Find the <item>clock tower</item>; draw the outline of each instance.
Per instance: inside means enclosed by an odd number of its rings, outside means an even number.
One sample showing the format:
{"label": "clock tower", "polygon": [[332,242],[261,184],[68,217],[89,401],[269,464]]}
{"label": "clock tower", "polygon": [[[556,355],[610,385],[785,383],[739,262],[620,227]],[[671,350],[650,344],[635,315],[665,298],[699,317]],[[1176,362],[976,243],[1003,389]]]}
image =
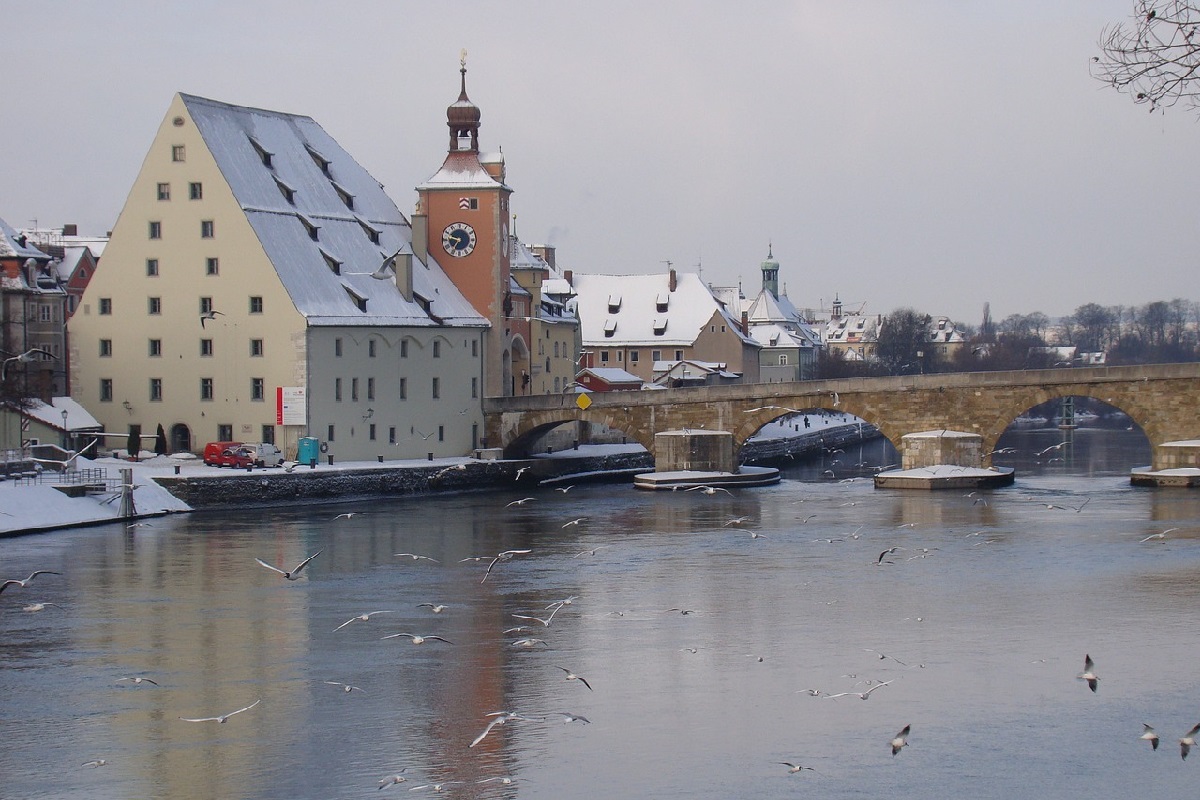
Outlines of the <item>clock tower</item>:
{"label": "clock tower", "polygon": [[515,316],[510,286],[509,199],[512,191],[505,183],[505,170],[502,156],[484,156],[479,151],[480,109],[468,99],[465,83],[465,50],[460,61],[461,84],[458,99],[447,108],[450,147],[441,169],[417,188],[418,202],[412,219],[414,252],[432,257],[476,310],[492,324],[484,339],[483,372],[484,393],[488,396],[502,396],[519,392],[522,375],[528,371],[528,321]]}

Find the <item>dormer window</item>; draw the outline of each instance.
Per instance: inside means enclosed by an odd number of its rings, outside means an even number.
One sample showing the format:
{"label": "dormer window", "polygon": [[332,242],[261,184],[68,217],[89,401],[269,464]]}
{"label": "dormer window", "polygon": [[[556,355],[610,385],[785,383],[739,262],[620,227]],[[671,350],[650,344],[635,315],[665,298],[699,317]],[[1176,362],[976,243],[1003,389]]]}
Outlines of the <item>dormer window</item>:
{"label": "dormer window", "polygon": [[604,328],[604,336],[611,339],[615,334],[617,327],[617,320],[613,319],[609,319],[605,321]]}
{"label": "dormer window", "polygon": [[273,153],[269,152],[254,136],[249,136],[248,139],[258,155],[263,165],[272,169],[272,163]]}
{"label": "dormer window", "polygon": [[348,209],[353,210],[354,206],[354,196],[347,190],[335,182],[332,182],[332,185],[342,202],[345,204]]}
{"label": "dormer window", "polygon": [[305,228],[310,239],[317,242],[319,239],[319,227],[306,218],[303,214],[297,214],[296,216]]}
{"label": "dormer window", "polygon": [[653,335],[660,336],[664,335],[667,328],[668,321],[666,317],[656,317],[653,321]]}
{"label": "dormer window", "polygon": [[343,285],[343,287],[351,300],[357,306],[360,311],[365,313],[367,309],[367,298],[361,295],[349,286]]}
{"label": "dormer window", "polygon": [[608,297],[608,313],[615,314],[620,311],[622,300],[621,295],[615,294]]}
{"label": "dormer window", "polygon": [[360,217],[355,217],[358,223],[372,243],[378,245],[380,242],[380,231],[365,220]]}
{"label": "dormer window", "polygon": [[309,144],[305,144],[305,148],[323,174],[329,177],[331,176],[330,169],[331,162],[326,158],[322,154]]}
{"label": "dormer window", "polygon": [[663,313],[667,312],[669,300],[669,293],[659,293],[656,299],[656,311]]}
{"label": "dormer window", "polygon": [[342,262],[327,252],[323,249],[319,248],[321,254],[326,264],[335,275],[340,275]]}
{"label": "dormer window", "polygon": [[295,205],[295,191],[293,188],[276,176],[274,176],[275,182],[281,193],[287,202],[292,205]]}

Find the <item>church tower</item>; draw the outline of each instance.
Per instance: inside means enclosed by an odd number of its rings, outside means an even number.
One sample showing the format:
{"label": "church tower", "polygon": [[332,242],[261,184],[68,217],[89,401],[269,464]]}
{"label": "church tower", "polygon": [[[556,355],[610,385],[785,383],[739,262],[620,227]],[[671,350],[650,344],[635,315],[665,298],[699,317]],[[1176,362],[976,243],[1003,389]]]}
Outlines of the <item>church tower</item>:
{"label": "church tower", "polygon": [[528,359],[528,337],[520,341],[521,331],[513,331],[513,299],[510,292],[509,201],[512,190],[506,185],[503,156],[482,156],[479,147],[480,110],[468,97],[465,82],[465,50],[460,61],[460,95],[447,109],[449,150],[442,166],[431,178],[417,187],[418,203],[412,219],[414,252],[420,257],[432,256],[479,314],[487,318],[492,325],[484,338],[484,392],[488,397],[514,394],[514,375],[521,375]]}
{"label": "church tower", "polygon": [[779,299],[778,282],[779,264],[773,257],[772,246],[769,242],[769,250],[767,259],[761,263],[762,281],[762,289],[769,292],[775,299]]}

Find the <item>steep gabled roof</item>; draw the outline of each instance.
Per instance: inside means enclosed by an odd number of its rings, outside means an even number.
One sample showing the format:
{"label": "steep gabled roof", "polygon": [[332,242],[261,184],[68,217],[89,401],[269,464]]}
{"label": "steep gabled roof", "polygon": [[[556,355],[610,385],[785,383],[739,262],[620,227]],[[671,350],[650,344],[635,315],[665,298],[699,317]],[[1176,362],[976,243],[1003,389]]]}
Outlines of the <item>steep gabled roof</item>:
{"label": "steep gabled roof", "polygon": [[226,104],[190,95],[179,95],[295,305],[310,325],[487,325],[486,320],[478,314],[431,258],[426,265],[413,259],[413,300],[406,300],[389,273],[375,278],[388,255],[411,253],[411,226],[377,181],[310,117]]}

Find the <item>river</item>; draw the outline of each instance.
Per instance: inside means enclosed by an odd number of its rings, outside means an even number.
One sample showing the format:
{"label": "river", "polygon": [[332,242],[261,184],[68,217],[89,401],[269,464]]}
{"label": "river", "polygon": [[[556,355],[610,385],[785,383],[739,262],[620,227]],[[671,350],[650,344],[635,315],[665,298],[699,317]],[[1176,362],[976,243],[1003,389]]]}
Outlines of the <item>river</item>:
{"label": "river", "polygon": [[[1195,621],[1200,592],[1200,495],[1188,490],[1132,488],[1127,470],[1149,460],[1139,432],[1074,430],[1074,444],[1034,457],[1064,435],[1053,428],[1007,434],[1018,479],[1013,487],[976,493],[876,490],[865,476],[891,456],[880,442],[786,469],[779,485],[727,494],[641,492],[619,483],[276,509],[182,515],[127,529],[119,524],[4,540],[1,575],[21,579],[37,568],[55,571],[0,594],[0,795],[6,798],[330,798],[432,795],[474,798],[792,798],[799,793],[826,798],[1107,798],[1191,796],[1200,755],[1182,761],[1178,741],[1200,718]],[[294,582],[259,565],[256,558],[287,570],[319,551]],[[1094,658],[1098,692],[1079,679],[1086,653]],[[469,747],[501,710],[520,713]],[[1163,737],[1157,753],[1140,739],[1145,722]],[[906,725],[912,734],[895,757],[888,742]],[[224,715],[258,702],[222,723],[181,720]],[[493,555],[518,551],[486,572]]]}

